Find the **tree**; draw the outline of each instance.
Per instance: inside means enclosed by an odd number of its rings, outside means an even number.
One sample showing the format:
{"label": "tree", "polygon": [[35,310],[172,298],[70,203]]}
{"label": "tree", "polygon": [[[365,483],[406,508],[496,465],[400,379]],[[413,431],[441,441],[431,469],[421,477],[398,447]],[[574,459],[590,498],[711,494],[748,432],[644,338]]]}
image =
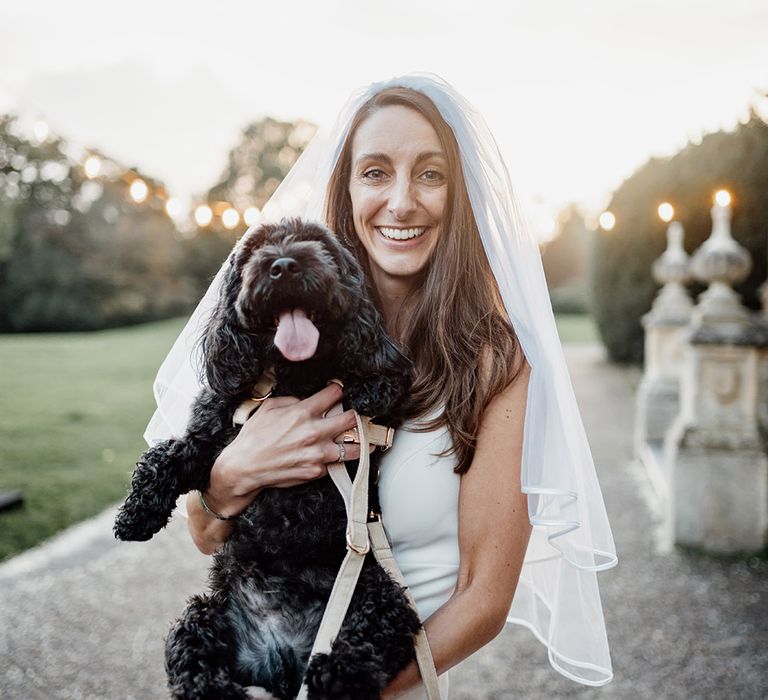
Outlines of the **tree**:
{"label": "tree", "polygon": [[242,222],[234,229],[227,229],[222,222],[221,215],[223,208],[230,206],[243,213],[250,207],[262,208],[266,203],[306,147],[316,130],[315,126],[306,121],[286,122],[267,117],[250,124],[244,129],[236,146],[229,152],[227,165],[216,184],[211,187],[199,203],[208,205],[215,214],[210,225],[197,229],[197,234],[189,241],[185,251],[186,268],[198,282],[198,294],[202,294],[231,249],[238,235],[244,231],[246,224]]}
{"label": "tree", "polygon": [[178,261],[182,245],[175,227],[155,194],[162,191],[161,185],[145,177],[152,194],[145,203],[135,204],[128,195],[129,181],[139,173],[120,168],[110,161],[113,168],[97,179],[87,178],[82,166],[66,156],[66,143],[57,136],[40,142],[25,139],[19,132],[13,116],[0,116],[0,331],[47,331],[96,329],[168,316],[191,307],[194,287],[179,271]]}
{"label": "tree", "polygon": [[577,206],[571,205],[564,209],[559,218],[559,231],[556,237],[542,246],[542,261],[554,310],[561,313],[583,313],[589,311],[590,271],[590,259],[593,242],[593,233],[586,226],[582,215]]}

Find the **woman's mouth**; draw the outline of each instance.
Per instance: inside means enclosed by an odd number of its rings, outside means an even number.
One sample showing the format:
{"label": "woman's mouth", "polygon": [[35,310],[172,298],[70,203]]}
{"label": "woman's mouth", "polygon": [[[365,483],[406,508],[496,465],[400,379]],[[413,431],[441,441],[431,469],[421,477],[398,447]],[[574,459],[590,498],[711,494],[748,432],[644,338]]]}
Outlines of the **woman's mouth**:
{"label": "woman's mouth", "polygon": [[429,227],[425,226],[402,228],[394,228],[379,226],[376,227],[376,229],[382,236],[388,240],[397,241],[405,241],[421,237]]}

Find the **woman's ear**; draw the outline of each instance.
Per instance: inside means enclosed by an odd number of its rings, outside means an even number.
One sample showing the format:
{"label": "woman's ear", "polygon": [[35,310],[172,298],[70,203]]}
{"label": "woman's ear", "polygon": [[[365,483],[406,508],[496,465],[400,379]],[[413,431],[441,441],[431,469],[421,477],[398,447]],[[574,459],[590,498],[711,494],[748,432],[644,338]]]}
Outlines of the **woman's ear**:
{"label": "woman's ear", "polygon": [[201,349],[207,383],[211,390],[218,394],[232,396],[248,391],[262,370],[262,363],[255,337],[242,326],[238,318],[236,302],[242,281],[239,256],[234,252],[230,259],[230,266],[221,289],[216,307],[212,311],[211,316],[201,342]]}

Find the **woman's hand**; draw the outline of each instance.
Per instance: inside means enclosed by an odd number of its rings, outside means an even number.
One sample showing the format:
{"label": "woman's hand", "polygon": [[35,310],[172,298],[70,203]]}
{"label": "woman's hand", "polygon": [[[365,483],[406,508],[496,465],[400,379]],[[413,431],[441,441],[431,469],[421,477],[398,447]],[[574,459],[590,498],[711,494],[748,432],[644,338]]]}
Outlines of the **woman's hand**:
{"label": "woman's hand", "polygon": [[[335,382],[304,400],[286,396],[266,399],[246,422],[237,436],[221,453],[212,467],[209,486],[205,492],[205,501],[213,511],[233,516],[245,510],[260,490],[269,487],[288,487],[327,475],[327,464],[338,461],[340,451],[337,441],[343,433],[357,424],[352,409],[336,415],[324,417],[325,413],[342,399],[342,390]],[[197,492],[187,497],[190,531],[197,546],[205,553],[213,553],[227,540],[232,528],[231,522],[216,519],[202,509]],[[348,442],[345,446],[345,460],[359,459],[360,445]]]}

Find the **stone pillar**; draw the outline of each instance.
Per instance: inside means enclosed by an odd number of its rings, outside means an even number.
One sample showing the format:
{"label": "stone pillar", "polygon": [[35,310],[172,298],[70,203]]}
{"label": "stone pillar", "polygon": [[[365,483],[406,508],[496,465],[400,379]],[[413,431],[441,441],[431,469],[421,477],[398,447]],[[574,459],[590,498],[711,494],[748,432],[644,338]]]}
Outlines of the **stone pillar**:
{"label": "stone pillar", "polygon": [[765,546],[768,527],[768,461],[759,428],[759,360],[764,347],[768,347],[766,327],[742,305],[731,285],[745,278],[751,267],[750,254],[733,240],[730,233],[730,207],[715,205],[712,210],[713,232],[692,258],[693,275],[710,284],[694,308],[681,385],[681,411],[665,438],[665,459],[670,475],[669,535],[674,543],[701,548],[714,553],[753,552]]}
{"label": "stone pillar", "polygon": [[662,499],[668,498],[669,475],[664,472],[661,451],[664,435],[679,412],[679,387],[686,333],[691,317],[693,305],[683,285],[690,279],[689,258],[683,247],[683,226],[678,222],[671,222],[667,229],[667,249],[655,262],[651,271],[656,281],[663,285],[654,302],[652,308],[641,320],[645,329],[645,363],[644,374],[638,391],[634,442],[636,454],[644,464],[657,495]]}
{"label": "stone pillar", "polygon": [[[759,356],[758,404],[758,417],[759,427],[764,445],[768,446],[768,346],[761,348]],[[768,330],[768,279],[761,286],[759,291],[762,305],[762,317],[758,320],[762,321],[763,326]]]}

